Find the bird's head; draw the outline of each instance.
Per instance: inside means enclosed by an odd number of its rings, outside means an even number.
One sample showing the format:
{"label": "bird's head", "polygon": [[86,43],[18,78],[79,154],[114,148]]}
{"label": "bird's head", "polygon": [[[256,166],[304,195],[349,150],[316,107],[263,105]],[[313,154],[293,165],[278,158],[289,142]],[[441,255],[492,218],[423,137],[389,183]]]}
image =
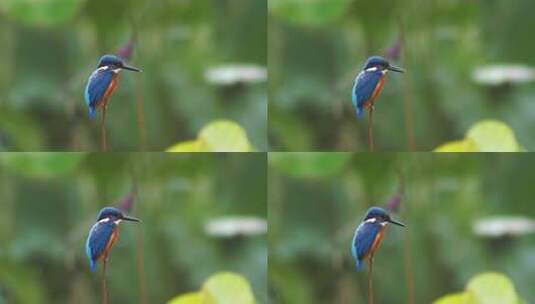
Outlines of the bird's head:
{"label": "bird's head", "polygon": [[124,220],[126,221],[141,222],[138,218],[130,217],[126,215],[118,209],[116,208],[110,207],[106,207],[100,210],[97,220],[98,221],[102,221],[100,220],[108,219],[115,222]]}
{"label": "bird's head", "polygon": [[367,212],[365,219],[365,221],[371,220],[371,221],[375,220],[377,222],[382,224],[384,223],[385,225],[389,223],[395,224],[404,227],[406,226],[403,223],[392,220],[389,215],[384,209],[377,207],[371,207]]}
{"label": "bird's head", "polygon": [[137,72],[141,72],[141,70],[132,66],[127,65],[122,58],[119,57],[114,55],[105,55],[100,58],[98,66],[99,68],[103,67],[107,67],[117,72],[123,69]]}
{"label": "bird's head", "polygon": [[365,64],[364,69],[365,70],[374,69],[382,71],[386,71],[389,70],[402,73],[404,72],[404,69],[391,65],[385,58],[378,56],[373,56],[368,58]]}

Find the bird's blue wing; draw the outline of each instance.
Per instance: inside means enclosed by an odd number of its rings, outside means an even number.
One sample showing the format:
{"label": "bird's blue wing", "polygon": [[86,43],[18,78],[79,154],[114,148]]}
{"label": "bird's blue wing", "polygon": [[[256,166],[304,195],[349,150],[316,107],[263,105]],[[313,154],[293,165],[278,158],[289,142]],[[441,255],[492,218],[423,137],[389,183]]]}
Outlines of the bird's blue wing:
{"label": "bird's blue wing", "polygon": [[352,92],[352,101],[355,108],[356,114],[358,118],[362,117],[364,110],[364,106],[365,102],[371,98],[373,93],[383,74],[381,71],[366,72],[364,71],[359,74],[356,78],[354,84]]}
{"label": "bird's blue wing", "polygon": [[356,230],[353,239],[351,248],[353,257],[355,260],[357,272],[361,269],[361,264],[362,260],[370,250],[374,241],[382,226],[377,223],[362,223]]}
{"label": "bird's blue wing", "polygon": [[95,109],[98,101],[102,99],[113,78],[113,71],[109,69],[98,70],[98,69],[92,73],[88,80],[86,87],[84,96],[86,104],[89,109],[89,114],[90,118],[93,118],[95,113]]}
{"label": "bird's blue wing", "polygon": [[94,271],[96,262],[103,253],[107,245],[114,230],[115,224],[111,221],[106,222],[96,223],[91,229],[88,237],[86,243],[86,253],[88,257],[90,264],[91,271]]}

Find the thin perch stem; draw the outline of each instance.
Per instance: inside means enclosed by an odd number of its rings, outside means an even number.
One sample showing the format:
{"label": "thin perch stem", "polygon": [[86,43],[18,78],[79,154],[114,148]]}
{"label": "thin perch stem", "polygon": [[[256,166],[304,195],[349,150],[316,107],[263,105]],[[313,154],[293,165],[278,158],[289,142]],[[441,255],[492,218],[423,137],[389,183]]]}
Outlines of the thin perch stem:
{"label": "thin perch stem", "polygon": [[107,149],[107,137],[106,122],[106,118],[107,106],[106,105],[102,108],[101,127],[101,151],[106,151]]}
{"label": "thin perch stem", "polygon": [[369,267],[368,286],[368,304],[372,304],[374,303],[373,290],[373,254],[371,254],[369,260]]}
{"label": "thin perch stem", "polygon": [[368,139],[369,151],[372,152],[374,151],[374,147],[373,128],[373,113],[374,109],[373,105],[372,105],[369,110],[368,132]]}
{"label": "thin perch stem", "polygon": [[103,263],[102,282],[102,304],[108,304],[108,292],[107,287],[106,272],[107,258],[105,258],[104,260],[103,258]]}

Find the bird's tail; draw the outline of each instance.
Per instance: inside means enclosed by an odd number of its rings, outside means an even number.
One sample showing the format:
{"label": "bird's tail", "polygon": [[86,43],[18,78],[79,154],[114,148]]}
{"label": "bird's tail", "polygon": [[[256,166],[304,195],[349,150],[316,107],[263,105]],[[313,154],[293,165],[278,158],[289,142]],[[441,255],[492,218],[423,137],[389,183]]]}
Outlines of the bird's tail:
{"label": "bird's tail", "polygon": [[357,106],[355,107],[356,111],[356,115],[358,119],[361,119],[363,117],[364,111],[363,107],[359,106]]}
{"label": "bird's tail", "polygon": [[93,272],[95,271],[96,266],[96,262],[92,259],[89,260],[90,271]]}
{"label": "bird's tail", "polygon": [[356,260],[355,258],[356,271],[359,272],[362,270],[362,261],[357,258]]}
{"label": "bird's tail", "polygon": [[96,110],[95,107],[89,106],[88,111],[89,118],[92,119],[94,118],[96,114]]}

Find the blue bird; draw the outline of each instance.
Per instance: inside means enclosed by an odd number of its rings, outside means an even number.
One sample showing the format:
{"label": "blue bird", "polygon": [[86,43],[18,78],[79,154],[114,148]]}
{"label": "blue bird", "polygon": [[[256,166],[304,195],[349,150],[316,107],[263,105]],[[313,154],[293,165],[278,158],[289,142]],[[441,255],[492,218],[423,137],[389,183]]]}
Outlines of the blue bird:
{"label": "blue bird", "polygon": [[351,246],[351,252],[356,264],[356,271],[361,271],[363,261],[368,258],[373,258],[373,255],[378,248],[384,235],[385,229],[388,223],[392,223],[404,227],[406,226],[399,222],[392,220],[384,209],[377,207],[371,207],[367,212],[365,219],[357,228],[354,234]]}
{"label": "blue bird", "polygon": [[385,77],[389,70],[404,73],[403,69],[392,65],[385,59],[379,56],[371,56],[366,62],[361,72],[356,76],[352,91],[352,102],[355,109],[357,118],[362,118],[364,110],[368,109],[373,106],[375,100],[379,94],[383,86]]}
{"label": "blue bird", "polygon": [[118,237],[118,232],[119,223],[123,220],[127,221],[140,222],[140,220],[136,218],[127,216],[117,209],[112,207],[106,207],[101,209],[98,215],[96,223],[92,227],[89,233],[86,243],[86,254],[89,260],[90,270],[94,272],[97,260],[102,260],[105,264],[107,261],[108,255],[111,249]]}
{"label": "blue bird", "polygon": [[115,89],[117,85],[119,72],[123,69],[137,72],[141,72],[140,69],[127,65],[120,57],[113,55],[103,55],[100,59],[97,69],[90,75],[86,86],[84,95],[86,104],[89,109],[89,117],[92,118],[96,115],[96,110],[107,106],[108,100]]}

